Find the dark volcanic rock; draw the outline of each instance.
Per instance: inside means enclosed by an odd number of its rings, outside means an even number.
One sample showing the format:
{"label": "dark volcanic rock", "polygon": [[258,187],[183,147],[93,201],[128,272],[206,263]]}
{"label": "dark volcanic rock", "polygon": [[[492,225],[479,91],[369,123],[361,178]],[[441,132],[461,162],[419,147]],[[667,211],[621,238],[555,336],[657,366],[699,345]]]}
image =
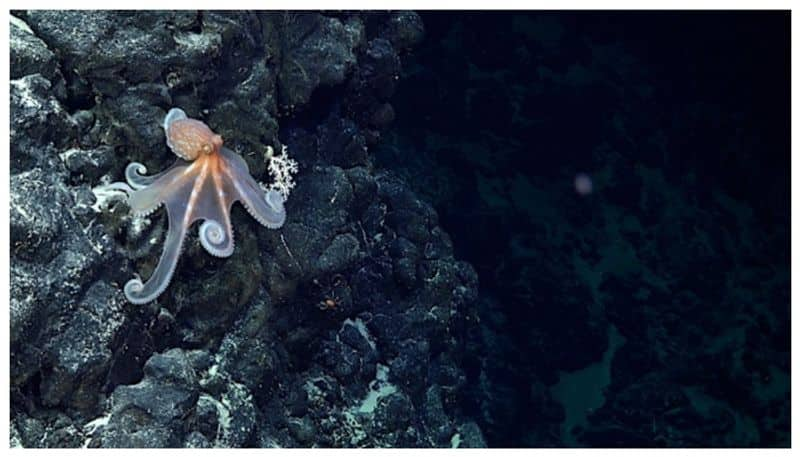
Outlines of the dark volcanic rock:
{"label": "dark volcanic rock", "polygon": [[38,165],[51,165],[62,148],[74,141],[77,136],[77,125],[71,120],[66,111],[55,96],[52,82],[37,73],[12,80],[10,88],[11,101],[10,105],[11,121],[11,172],[17,173]]}
{"label": "dark volcanic rock", "polygon": [[160,80],[170,72],[191,80],[182,83],[199,83],[213,76],[210,66],[202,67],[199,62],[219,56],[222,38],[217,30],[193,31],[200,24],[197,12],[156,12],[126,13],[107,11],[30,11],[26,19],[31,28],[63,59],[65,71],[73,77],[72,85],[83,86],[90,85],[92,89],[106,96],[116,97],[129,85]]}
{"label": "dark volcanic rock", "polygon": [[184,419],[195,407],[199,394],[198,380],[184,352],[179,349],[173,349],[165,353],[153,355],[144,366],[145,378],[137,384],[128,386],[118,386],[110,398],[111,408],[109,421],[99,433],[100,444],[105,447],[175,447],[180,445],[185,428]]}
{"label": "dark volcanic rock", "polygon": [[46,348],[48,359],[47,369],[52,371],[47,377],[42,379],[41,391],[43,405],[54,406],[64,401],[71,394],[70,403],[80,409],[87,410],[95,406],[97,393],[105,381],[105,375],[111,362],[111,348],[117,331],[123,322],[122,301],[117,290],[105,283],[99,282],[91,286],[66,323],[63,332],[49,341]]}
{"label": "dark volcanic rock", "polygon": [[332,86],[343,82],[348,73],[356,63],[356,56],[354,50],[361,42],[364,32],[361,20],[354,16],[344,19],[326,17],[319,14],[289,15],[282,21],[281,26],[286,35],[282,52],[282,70],[279,75],[281,104],[291,110],[308,102],[313,91],[319,86]]}
{"label": "dark volcanic rock", "polygon": [[59,63],[55,55],[40,38],[33,33],[28,25],[24,22],[12,16],[10,26],[10,61],[11,78],[15,79],[34,74],[40,74],[46,79],[63,83],[59,68]]}
{"label": "dark volcanic rock", "polygon": [[[437,214],[398,177],[374,169],[368,146],[395,117],[389,101],[400,72],[400,55],[421,37],[421,23],[414,13],[366,15],[378,26],[368,31],[362,14],[183,12],[17,11],[12,29],[11,186],[12,444],[25,446],[154,447],[337,446],[449,446],[468,421],[453,404],[464,391],[461,346],[472,321],[478,282],[471,267],[453,258],[452,244],[438,225]],[[125,302],[120,287],[137,272],[149,275],[160,252],[166,221],[162,210],[143,221],[126,216],[127,206],[100,185],[120,179],[128,162],[141,161],[155,174],[174,160],[164,143],[162,118],[173,105],[208,123],[244,158],[256,180],[267,181],[265,151],[285,144],[300,166],[297,185],[286,203],[288,218],[281,230],[264,230],[237,204],[232,212],[237,248],[228,259],[211,258],[202,248],[192,228],[171,286],[155,303],[137,307]],[[318,104],[313,93],[324,91]]]}
{"label": "dark volcanic rock", "polygon": [[21,385],[37,372],[44,369],[49,375],[41,378],[43,402],[52,406],[66,400],[74,407],[85,408],[97,402],[97,388],[110,361],[109,346],[123,319],[119,290],[98,279],[101,265],[114,260],[111,238],[99,227],[83,227],[77,215],[80,209],[69,189],[60,180],[64,175],[57,173],[46,174],[40,167],[12,176],[11,211],[12,264],[11,271],[12,385]]}

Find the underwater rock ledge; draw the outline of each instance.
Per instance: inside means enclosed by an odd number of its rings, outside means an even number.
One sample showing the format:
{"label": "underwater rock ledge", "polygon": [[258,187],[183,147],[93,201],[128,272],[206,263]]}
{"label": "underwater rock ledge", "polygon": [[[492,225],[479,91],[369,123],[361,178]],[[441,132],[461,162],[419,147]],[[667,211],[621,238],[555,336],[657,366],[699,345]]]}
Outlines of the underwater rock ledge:
{"label": "underwater rock ledge", "polygon": [[[370,151],[394,116],[391,104],[405,52],[421,41],[424,27],[416,13],[285,13],[14,11],[11,26],[11,242],[11,445],[29,447],[131,447],[486,446],[479,427],[457,406],[466,389],[462,347],[476,324],[477,275],[470,265],[454,258],[451,240],[439,226],[436,211],[390,171],[375,169]],[[91,188],[121,178],[126,164],[136,160],[157,171],[171,162],[159,123],[170,106],[180,106],[224,136],[227,145],[243,156],[254,177],[266,176],[265,150],[286,145],[300,165],[296,188],[286,205],[287,219],[282,230],[265,230],[235,206],[231,216],[239,247],[229,259],[215,259],[203,251],[196,235],[188,237],[171,287],[155,302],[141,307],[126,302],[120,286],[137,271],[152,271],[165,224],[163,211],[151,215],[148,222],[131,219],[122,200],[97,198]]]}

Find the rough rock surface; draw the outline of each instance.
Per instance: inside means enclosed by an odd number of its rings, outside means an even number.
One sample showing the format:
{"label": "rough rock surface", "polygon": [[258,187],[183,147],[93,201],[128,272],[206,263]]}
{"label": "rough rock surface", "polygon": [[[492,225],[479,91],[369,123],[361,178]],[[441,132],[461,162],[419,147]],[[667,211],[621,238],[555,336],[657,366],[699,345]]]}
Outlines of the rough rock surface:
{"label": "rough rock surface", "polygon": [[[274,13],[15,11],[11,29],[11,240],[11,445],[28,447],[461,446],[484,446],[481,430],[457,407],[466,391],[461,347],[476,324],[477,277],[471,266],[454,258],[451,240],[438,226],[437,213],[399,178],[373,166],[369,149],[394,116],[391,104],[403,52],[421,40],[422,23],[414,13],[356,14]],[[138,307],[125,302],[120,286],[136,274],[155,266],[166,221],[161,211],[142,227],[133,225],[124,203],[93,194],[92,187],[121,179],[125,166],[135,159],[156,172],[173,162],[159,123],[172,105],[206,120],[246,160],[257,179],[266,180],[264,150],[285,144],[302,169],[287,205],[288,219],[282,230],[264,230],[239,207],[232,212],[238,247],[230,259],[214,259],[201,249],[194,234],[189,240],[170,288],[154,303]]]}

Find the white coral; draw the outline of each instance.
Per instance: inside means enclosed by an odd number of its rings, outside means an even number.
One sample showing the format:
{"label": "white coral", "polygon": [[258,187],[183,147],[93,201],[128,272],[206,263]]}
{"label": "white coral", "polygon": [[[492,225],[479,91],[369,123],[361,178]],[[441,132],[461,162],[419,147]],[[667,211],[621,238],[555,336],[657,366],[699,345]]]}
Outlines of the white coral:
{"label": "white coral", "polygon": [[268,171],[274,180],[268,187],[268,189],[274,190],[280,193],[286,201],[295,184],[293,176],[298,172],[298,163],[287,155],[287,146],[282,145],[280,154],[275,155],[272,146],[267,146],[266,156],[268,160]]}

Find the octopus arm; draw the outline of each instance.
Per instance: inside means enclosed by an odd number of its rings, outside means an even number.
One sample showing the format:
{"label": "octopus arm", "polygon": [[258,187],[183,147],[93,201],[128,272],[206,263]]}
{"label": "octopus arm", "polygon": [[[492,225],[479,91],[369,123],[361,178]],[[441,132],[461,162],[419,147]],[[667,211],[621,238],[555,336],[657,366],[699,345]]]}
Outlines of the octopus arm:
{"label": "octopus arm", "polygon": [[201,244],[208,253],[217,257],[228,257],[234,252],[234,242],[233,231],[230,219],[230,210],[236,194],[233,185],[218,173],[212,173],[203,182],[196,200],[192,216],[192,220],[203,219],[204,221],[199,230],[199,237]]}
{"label": "octopus arm", "polygon": [[275,190],[264,191],[252,177],[244,160],[235,153],[226,148],[221,148],[220,153],[225,164],[224,169],[225,174],[232,184],[235,191],[237,199],[241,201],[249,213],[260,223],[269,228],[280,228],[285,221],[286,215],[283,196]]}
{"label": "octopus arm", "polygon": [[134,189],[141,189],[150,185],[163,176],[168,173],[174,168],[183,165],[189,166],[188,162],[181,159],[179,159],[167,169],[154,175],[148,176],[143,174],[147,172],[147,168],[142,164],[138,162],[132,162],[126,167],[125,176],[127,183]]}
{"label": "octopus arm", "polygon": [[175,270],[187,228],[185,224],[185,206],[172,204],[168,200],[167,205],[169,228],[164,245],[164,250],[154,271],[145,284],[139,278],[129,279],[124,288],[125,297],[133,304],[143,304],[155,300],[167,287]]}
{"label": "octopus arm", "polygon": [[148,215],[157,209],[165,200],[167,196],[174,193],[174,188],[179,187],[182,182],[186,181],[185,176],[189,170],[190,164],[185,162],[181,163],[177,163],[171,168],[165,172],[159,175],[149,184],[144,187],[138,187],[129,181],[131,185],[135,190],[130,196],[128,200],[128,204],[134,214],[139,215]]}

